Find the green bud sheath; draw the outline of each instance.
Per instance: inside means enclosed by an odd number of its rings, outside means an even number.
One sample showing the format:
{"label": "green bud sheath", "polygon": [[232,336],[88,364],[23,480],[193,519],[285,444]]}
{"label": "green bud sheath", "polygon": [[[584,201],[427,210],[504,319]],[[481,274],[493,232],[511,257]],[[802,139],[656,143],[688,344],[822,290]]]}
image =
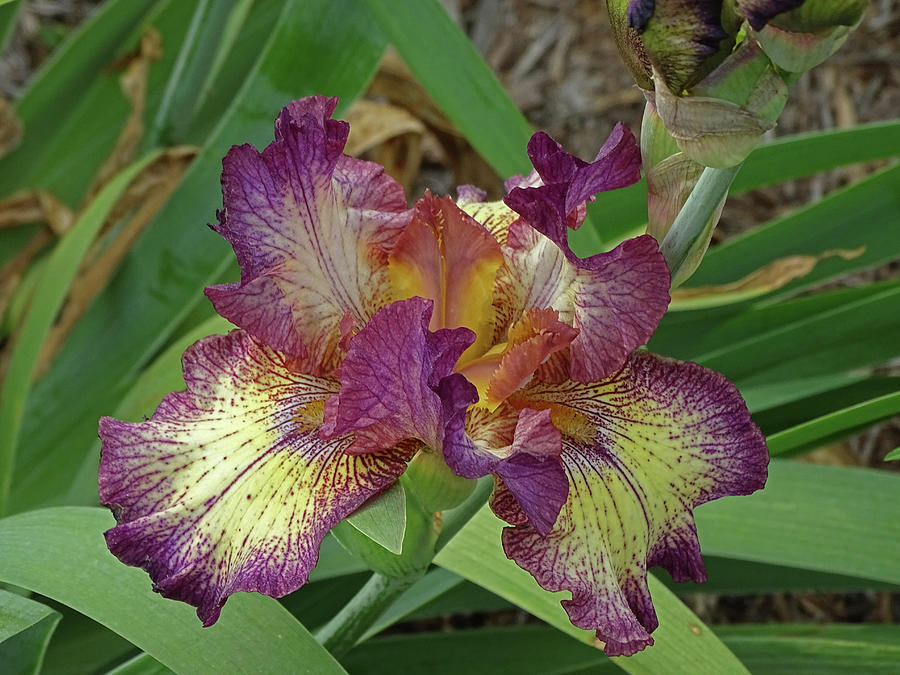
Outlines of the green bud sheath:
{"label": "green bud sheath", "polygon": [[762,135],[773,127],[787,100],[787,85],[755,41],[745,41],[719,66],[685,95],[677,96],[666,86],[661,76],[656,77],[656,105],[661,119],[684,153],[693,160],[705,166],[724,168],[739,164],[757,144]]}
{"label": "green bud sheath", "polygon": [[440,519],[422,510],[419,504],[408,492],[404,491],[406,512],[405,529],[400,554],[393,553],[356,527],[348,520],[344,520],[332,529],[332,533],[349,552],[364,561],[372,570],[385,576],[397,578],[412,577],[422,574],[427,568],[435,554],[435,544],[440,527]]}
{"label": "green bud sheath", "polygon": [[460,477],[452,473],[443,458],[435,451],[429,448],[423,448],[412,459],[402,480],[408,492],[412,494],[426,513],[434,513],[457,507],[472,493],[477,481]]}

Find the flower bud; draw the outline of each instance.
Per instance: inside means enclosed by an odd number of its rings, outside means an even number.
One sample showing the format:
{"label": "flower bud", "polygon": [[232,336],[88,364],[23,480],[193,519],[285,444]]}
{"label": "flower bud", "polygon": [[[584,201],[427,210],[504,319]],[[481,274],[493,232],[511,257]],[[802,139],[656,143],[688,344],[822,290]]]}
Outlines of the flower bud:
{"label": "flower bud", "polygon": [[867,5],[867,0],[807,0],[796,8],[772,17],[764,27],[753,26],[757,31],[755,36],[770,59],[780,68],[793,73],[804,72],[823,62],[843,44],[850,32],[859,25]]}
{"label": "flower bud", "polygon": [[787,85],[755,41],[745,41],[715,69],[685,95],[677,95],[670,89],[662,76],[654,74],[656,106],[661,119],[684,153],[692,159],[707,167],[722,168],[733,166],[741,162],[757,144],[763,134],[774,126],[787,101]]}
{"label": "flower bud", "polygon": [[705,166],[724,169],[740,163],[756,145],[762,135],[774,126],[787,100],[787,81],[793,74],[814,66],[834,52],[860,20],[866,0],[677,0],[607,0],[612,27],[622,57],[685,155]]}

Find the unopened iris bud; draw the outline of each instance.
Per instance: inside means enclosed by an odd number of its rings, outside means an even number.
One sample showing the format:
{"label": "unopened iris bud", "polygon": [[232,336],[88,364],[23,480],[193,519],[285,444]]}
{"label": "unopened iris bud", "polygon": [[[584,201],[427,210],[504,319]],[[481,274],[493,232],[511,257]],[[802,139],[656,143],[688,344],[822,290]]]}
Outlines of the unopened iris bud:
{"label": "unopened iris bud", "polygon": [[835,51],[859,21],[866,4],[864,0],[661,0],[607,0],[609,15],[621,55],[648,99],[653,102],[663,123],[686,156],[707,167],[725,168],[737,165],[747,156],[765,132],[773,127],[787,100],[787,84],[795,73],[813,67]]}
{"label": "unopened iris bud", "polygon": [[755,147],[763,134],[774,127],[777,119],[786,104],[788,94],[787,85],[755,41],[745,41],[686,95],[679,95],[668,87],[663,76],[656,75],[655,103],[663,123],[686,155],[703,165],[718,168],[730,167],[740,163]]}
{"label": "unopened iris bud", "polygon": [[859,25],[867,5],[867,0],[807,0],[794,9],[774,16],[764,26],[756,27],[756,38],[771,60],[782,69],[794,73],[799,73],[810,69],[821,63],[840,48],[851,32]]}

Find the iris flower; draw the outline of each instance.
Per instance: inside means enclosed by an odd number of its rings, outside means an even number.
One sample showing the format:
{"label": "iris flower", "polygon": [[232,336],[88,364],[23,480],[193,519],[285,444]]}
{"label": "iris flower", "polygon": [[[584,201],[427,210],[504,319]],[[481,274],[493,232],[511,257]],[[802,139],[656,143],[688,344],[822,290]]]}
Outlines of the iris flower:
{"label": "iris flower", "polygon": [[240,329],[197,341],[182,357],[186,391],[167,395],[151,419],[136,423],[101,419],[100,495],[119,523],[105,534],[109,548],[123,563],[145,568],[160,594],[193,604],[204,625],[213,625],[230,593],[253,590],[278,598],[301,587],[316,564],[321,540],[333,526],[396,482],[416,452],[438,453],[458,477],[495,476],[491,507],[507,524],[501,539],[505,553],[547,590],[572,592],[563,603],[574,625],[595,631],[610,655],[631,654],[651,644],[657,621],[646,582],[648,568],[660,564],[677,580],[705,579],[692,513],[694,506],[717,497],[751,493],[765,483],[768,457],[763,439],[734,386],[718,373],[639,350],[650,337],[668,305],[669,272],[652,236],[629,239],[610,252],[579,259],[567,245],[567,230],[580,224],[593,194],[633,183],[639,178],[639,151],[631,132],[619,124],[592,163],[585,163],[539,132],[527,146],[535,171],[508,179],[504,202],[486,202],[480,190],[464,185],[457,200],[428,193],[409,210],[402,189],[379,165],[342,154],[350,127],[331,118],[337,99],[314,97],[290,103],[275,121],[275,140],[260,153],[250,145],[234,146],[223,160],[223,208],[214,229],[231,243],[241,267],[241,281],[205,290],[217,311]]}

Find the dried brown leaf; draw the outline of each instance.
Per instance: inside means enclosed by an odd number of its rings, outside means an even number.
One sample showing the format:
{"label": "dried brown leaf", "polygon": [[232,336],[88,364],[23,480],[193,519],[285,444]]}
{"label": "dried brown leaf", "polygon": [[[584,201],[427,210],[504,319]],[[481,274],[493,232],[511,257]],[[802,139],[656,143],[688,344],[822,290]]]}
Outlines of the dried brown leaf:
{"label": "dried brown leaf", "polygon": [[86,197],[85,203],[89,202],[109,179],[134,160],[144,129],[143,119],[146,101],[146,94],[150,65],[162,56],[160,35],[152,26],[142,36],[139,49],[124,62],[116,62],[124,67],[124,71],[120,78],[120,85],[131,107],[130,113],[113,150],[99,170]]}
{"label": "dried brown leaf", "polygon": [[795,255],[778,259],[736,281],[727,284],[703,286],[691,288],[679,288],[671,292],[672,302],[699,306],[717,304],[717,299],[726,302],[749,298],[776,290],[810,273],[820,261],[833,257],[840,257],[847,261],[860,256],[865,252],[866,246],[851,250],[838,249],[826,251],[818,255]]}
{"label": "dried brown leaf", "polygon": [[354,103],[348,111],[346,117],[351,129],[346,150],[349,155],[358,156],[369,152],[368,158],[379,163],[409,192],[419,171],[422,159],[422,138],[426,131],[425,125],[405,109],[386,103],[360,99]]}
{"label": "dried brown leaf", "polygon": [[351,129],[345,152],[353,156],[358,156],[391,139],[407,134],[416,134],[421,135],[425,133],[425,125],[417,118],[404,109],[390,104],[363,99],[359,99],[347,110],[346,119],[350,124]]}
{"label": "dried brown leaf", "polygon": [[0,201],[0,229],[36,222],[46,222],[57,236],[64,234],[70,227],[74,219],[74,215],[71,210],[52,194],[43,190],[22,190]]}

